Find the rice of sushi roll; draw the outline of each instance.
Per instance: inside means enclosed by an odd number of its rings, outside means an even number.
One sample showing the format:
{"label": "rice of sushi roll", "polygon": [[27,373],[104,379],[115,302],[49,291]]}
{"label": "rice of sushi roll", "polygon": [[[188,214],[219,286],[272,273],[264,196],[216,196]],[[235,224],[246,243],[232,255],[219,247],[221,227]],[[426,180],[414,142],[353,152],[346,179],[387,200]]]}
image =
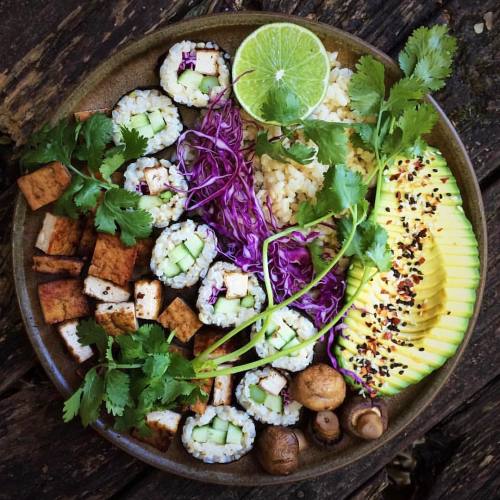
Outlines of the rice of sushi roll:
{"label": "rice of sushi roll", "polygon": [[215,234],[207,225],[197,224],[190,219],[183,222],[174,224],[163,231],[156,241],[152,252],[151,269],[167,286],[178,289],[194,285],[199,279],[205,276],[211,263],[217,255],[217,239]]}
{"label": "rice of sushi roll", "polygon": [[199,318],[203,323],[216,325],[222,327],[236,326],[261,311],[266,295],[253,274],[244,272],[234,264],[225,262],[218,262],[212,265],[203,281],[198,293],[197,307],[199,311]]}
{"label": "rice of sushi roll", "polygon": [[230,73],[227,63],[228,56],[223,53],[216,44],[211,42],[203,43],[197,43],[189,41],[182,41],[171,47],[160,69],[160,82],[163,89],[177,102],[188,106],[205,107],[222,92],[230,87]]}
{"label": "rice of sushi roll", "polygon": [[123,97],[119,100],[112,112],[113,130],[113,139],[116,145],[120,145],[122,141],[121,126],[136,130],[140,135],[148,139],[148,143],[145,154],[151,154],[159,151],[173,144],[179,136],[183,127],[176,106],[172,103],[171,99],[155,89],[147,90],[136,89]]}
{"label": "rice of sushi roll", "polygon": [[294,424],[300,419],[300,412],[302,405],[296,401],[291,401],[287,391],[288,381],[287,377],[282,373],[268,366],[263,369],[258,369],[247,372],[237,387],[235,393],[237,399],[240,405],[252,416],[257,420],[266,424],[289,426]]}
{"label": "rice of sushi roll", "polygon": [[[183,176],[175,165],[163,159],[158,159],[151,157],[143,157],[128,165],[124,175],[125,179],[124,188],[142,195],[137,206],[149,212],[153,218],[153,226],[161,228],[165,227],[179,219],[184,210],[188,186]],[[177,188],[179,191],[168,188]]]}
{"label": "rice of sushi roll", "polygon": [[254,422],[246,413],[229,406],[208,406],[202,415],[188,417],[182,430],[182,441],[185,448],[190,454],[206,463],[227,463],[237,460],[252,449],[256,433]]}
{"label": "rice of sushi roll", "polygon": [[[255,346],[256,353],[261,359],[283,350],[298,344],[302,341],[314,335],[317,331],[312,322],[293,309],[285,307],[273,313],[269,324],[264,336]],[[305,369],[312,362],[314,353],[314,344],[310,344],[291,354],[278,359],[272,362],[272,366],[278,368],[294,372]],[[252,337],[262,328],[263,322],[260,320],[253,325],[252,332]]]}

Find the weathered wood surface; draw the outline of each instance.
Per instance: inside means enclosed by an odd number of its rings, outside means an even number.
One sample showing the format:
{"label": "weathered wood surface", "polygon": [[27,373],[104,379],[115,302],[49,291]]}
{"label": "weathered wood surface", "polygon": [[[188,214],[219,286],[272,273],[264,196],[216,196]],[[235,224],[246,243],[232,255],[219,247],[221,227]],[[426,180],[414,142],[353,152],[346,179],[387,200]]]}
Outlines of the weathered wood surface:
{"label": "weathered wood surface", "polygon": [[[500,313],[499,300],[500,208],[499,169],[500,165],[499,72],[498,1],[489,0],[196,0],[166,2],[159,0],[77,1],[73,0],[27,1],[4,0],[0,2],[0,131],[18,142],[49,116],[51,111],[97,64],[128,42],[182,17],[229,10],[259,9],[297,14],[331,24],[362,37],[393,56],[416,26],[447,22],[459,40],[457,70],[446,87],[437,97],[461,135],[473,161],[481,185],[488,216],[490,267],[482,314],[462,362],[438,399],[397,439],[378,452],[338,474],[279,488],[225,488],[200,484],[155,471],[120,452],[91,431],[82,429],[76,424],[65,426],[60,423],[61,401],[37,363],[21,324],[11,278],[9,241],[16,170],[9,148],[0,146],[0,161],[4,166],[0,186],[0,451],[0,498],[124,497],[143,498],[282,498],[383,498],[388,495],[405,498],[494,498],[498,495],[499,459],[498,408],[500,397]],[[417,461],[410,486],[396,488],[391,477],[391,468],[384,467],[397,453],[428,431],[425,442],[413,450]],[[489,11],[494,13],[493,30],[477,34],[472,27]]]}

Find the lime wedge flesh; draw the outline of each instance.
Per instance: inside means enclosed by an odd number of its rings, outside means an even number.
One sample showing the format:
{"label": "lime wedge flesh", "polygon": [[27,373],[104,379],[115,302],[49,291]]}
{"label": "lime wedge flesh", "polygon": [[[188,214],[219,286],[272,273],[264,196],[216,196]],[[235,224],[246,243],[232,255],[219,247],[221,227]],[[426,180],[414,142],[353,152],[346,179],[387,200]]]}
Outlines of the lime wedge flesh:
{"label": "lime wedge flesh", "polygon": [[242,42],[236,53],[232,70],[235,94],[244,110],[258,121],[265,121],[261,115],[261,108],[272,88],[285,88],[295,93],[302,105],[304,111],[301,118],[308,116],[324,99],[328,86],[330,67],[328,55],[320,39],[313,33],[307,29],[293,23],[271,23],[263,26],[252,33]]}

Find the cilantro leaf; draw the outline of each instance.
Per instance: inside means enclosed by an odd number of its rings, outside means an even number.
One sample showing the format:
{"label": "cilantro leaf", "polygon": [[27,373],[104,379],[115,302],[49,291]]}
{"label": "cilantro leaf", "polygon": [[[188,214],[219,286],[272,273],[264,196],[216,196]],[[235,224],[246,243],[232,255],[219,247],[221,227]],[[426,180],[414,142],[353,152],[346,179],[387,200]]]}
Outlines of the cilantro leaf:
{"label": "cilantro leaf", "polygon": [[98,181],[91,179],[82,179],[81,187],[78,192],[74,194],[74,203],[78,208],[82,209],[83,214],[88,212],[88,211],[96,206],[100,195],[102,191],[102,188]]}
{"label": "cilantro leaf", "polygon": [[84,142],[77,149],[75,153],[79,160],[86,161],[88,167],[91,172],[96,172],[101,162],[107,144],[111,141],[112,137],[113,124],[111,119],[103,113],[95,113],[82,123],[81,128],[81,132]]}
{"label": "cilantro leaf", "polygon": [[121,167],[125,161],[125,158],[123,154],[123,147],[116,147],[107,151],[99,170],[102,176],[107,182],[111,182],[111,175]]}
{"label": "cilantro leaf", "polygon": [[87,372],[84,379],[82,396],[80,406],[80,414],[83,426],[86,427],[97,420],[99,416],[99,409],[104,397],[104,389],[105,385],[104,380],[97,372],[96,366]]}
{"label": "cilantro leaf", "polygon": [[304,111],[303,107],[296,93],[287,87],[283,85],[272,87],[268,92],[265,100],[260,111],[265,122],[276,123],[283,125],[289,125],[293,123],[298,123]]}
{"label": "cilantro leaf", "polygon": [[79,176],[73,176],[70,184],[66,190],[56,202],[54,206],[54,213],[57,215],[67,216],[73,219],[78,219],[79,215],[79,210],[74,200],[74,196],[81,190],[84,184],[84,179]]}
{"label": "cilantro leaf", "polygon": [[307,244],[310,253],[311,259],[313,266],[316,275],[320,273],[327,267],[329,263],[323,258],[324,253],[323,252],[323,247],[318,238]]}
{"label": "cilantro leaf", "polygon": [[107,371],[105,378],[105,390],[104,399],[107,411],[113,415],[123,415],[125,407],[129,401],[129,391],[130,379],[128,374],[120,370],[112,369]]}
{"label": "cilantro leaf", "polygon": [[83,390],[81,387],[75,391],[70,398],[65,401],[63,409],[63,421],[66,423],[70,421],[78,415],[80,408],[80,403],[83,392]]}
{"label": "cilantro leaf", "polygon": [[384,65],[371,56],[362,56],[356,65],[356,72],[352,77],[349,86],[349,93],[351,101],[351,106],[353,110],[364,116],[375,114],[379,111],[380,105],[385,96],[384,72],[385,74]]}
{"label": "cilantro leaf", "polygon": [[183,380],[177,380],[171,377],[166,377],[162,382],[162,387],[161,400],[162,404],[167,404],[172,402],[176,400],[179,396],[183,396],[188,397],[194,391],[199,388],[196,384]]}
{"label": "cilantro leaf", "polygon": [[157,324],[143,324],[139,329],[137,333],[137,337],[141,338],[143,346],[144,351],[151,354],[158,353],[164,353],[168,352],[168,345],[167,345],[163,328]]}
{"label": "cilantro leaf", "polygon": [[40,164],[48,163],[54,161],[59,161],[66,165],[71,164],[71,157],[77,142],[82,123],[72,123],[67,119],[62,119],[53,128],[48,125],[43,126],[40,130],[32,135],[24,149],[20,159],[21,166],[27,168],[32,168]]}
{"label": "cilantro leaf", "polygon": [[426,89],[421,80],[414,78],[403,78],[394,84],[391,89],[388,99],[385,106],[391,113],[397,117],[406,109],[410,107],[414,107],[418,102],[426,93]]}
{"label": "cilantro leaf", "polygon": [[263,131],[258,133],[255,148],[255,153],[259,156],[265,154],[278,161],[285,163],[290,159],[304,165],[308,164],[314,159],[315,153],[315,149],[298,142],[293,143],[289,148],[285,148],[280,140],[273,141],[269,141],[267,137],[267,132]]}
{"label": "cilantro leaf", "polygon": [[360,174],[342,165],[337,165],[334,167],[330,167],[325,175],[322,188],[316,195],[316,202],[314,206],[307,202],[302,203],[297,214],[297,222],[302,226],[330,213],[339,214],[345,210],[350,208],[359,203],[363,200],[367,192],[367,187],[364,183]]}
{"label": "cilantro leaf", "polygon": [[129,335],[120,335],[115,338],[116,343],[119,345],[121,354],[121,362],[130,362],[134,361],[138,359],[144,358],[145,354],[143,348],[142,342],[137,334],[131,334]]}
{"label": "cilantro leaf", "polygon": [[82,345],[95,345],[102,356],[105,356],[108,345],[108,336],[103,328],[92,319],[84,319],[79,324],[77,328],[77,335],[79,340]]}
{"label": "cilantro leaf", "polygon": [[427,86],[430,90],[437,90],[444,85],[444,79],[449,76],[454,55],[456,51],[456,39],[448,34],[448,27],[445,25],[436,25],[430,28],[424,27],[419,28],[412,33],[399,57],[399,65],[407,77],[413,75],[420,78]]}
{"label": "cilantro leaf", "polygon": [[151,379],[156,379],[162,377],[168,368],[170,363],[170,357],[168,353],[155,353],[147,358],[143,366],[143,373]]}
{"label": "cilantro leaf", "polygon": [[306,139],[312,140],[318,147],[318,151],[317,156],[320,163],[327,165],[332,165],[346,163],[348,137],[346,125],[319,120],[303,120],[304,132]]}
{"label": "cilantro leaf", "polygon": [[170,355],[171,361],[170,359],[169,373],[172,377],[187,378],[194,377],[195,375],[192,365],[189,361],[178,353],[172,352]]}
{"label": "cilantro leaf", "polygon": [[102,202],[98,207],[96,212],[95,223],[96,227],[99,231],[111,234],[115,234],[118,226],[121,231],[121,241],[128,246],[133,246],[136,242],[136,238],[141,239],[147,238],[150,234],[152,229],[152,217],[146,210],[136,209],[139,199],[139,195],[121,188],[114,188],[107,191]]}
{"label": "cilantro leaf", "polygon": [[427,103],[424,103],[414,108],[406,109],[398,121],[397,124],[402,131],[401,148],[405,149],[414,145],[421,135],[431,131],[437,120],[438,116],[436,111],[432,105]]}

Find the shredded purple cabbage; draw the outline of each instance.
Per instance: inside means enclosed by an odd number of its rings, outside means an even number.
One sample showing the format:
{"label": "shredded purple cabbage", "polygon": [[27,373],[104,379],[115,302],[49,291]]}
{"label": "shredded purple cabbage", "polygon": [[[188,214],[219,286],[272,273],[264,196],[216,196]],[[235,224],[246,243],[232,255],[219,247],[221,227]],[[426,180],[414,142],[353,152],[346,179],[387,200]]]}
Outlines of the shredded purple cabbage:
{"label": "shredded purple cabbage", "polygon": [[[178,142],[177,155],[181,172],[187,177],[189,188],[185,209],[196,210],[205,222],[211,226],[219,235],[221,253],[246,271],[257,273],[262,279],[262,245],[264,240],[279,229],[273,216],[270,198],[265,201],[271,220],[267,221],[261,206],[255,194],[253,168],[251,161],[245,157],[245,152],[242,148],[243,130],[242,119],[238,108],[231,99],[221,100],[222,94],[211,106],[198,127],[183,133]],[[269,272],[276,300],[280,302],[301,289],[314,278],[314,270],[307,244],[318,236],[319,232],[311,232],[307,236],[298,231],[269,244]],[[345,290],[345,281],[342,275],[333,271],[328,273],[312,291],[293,303],[294,307],[302,310],[311,317],[315,325],[319,328],[333,318],[339,309]]]}
{"label": "shredded purple cabbage", "polygon": [[187,52],[182,52],[182,56],[181,63],[179,66],[178,71],[183,71],[187,69],[194,70],[196,65],[196,52],[197,51],[194,50]]}

